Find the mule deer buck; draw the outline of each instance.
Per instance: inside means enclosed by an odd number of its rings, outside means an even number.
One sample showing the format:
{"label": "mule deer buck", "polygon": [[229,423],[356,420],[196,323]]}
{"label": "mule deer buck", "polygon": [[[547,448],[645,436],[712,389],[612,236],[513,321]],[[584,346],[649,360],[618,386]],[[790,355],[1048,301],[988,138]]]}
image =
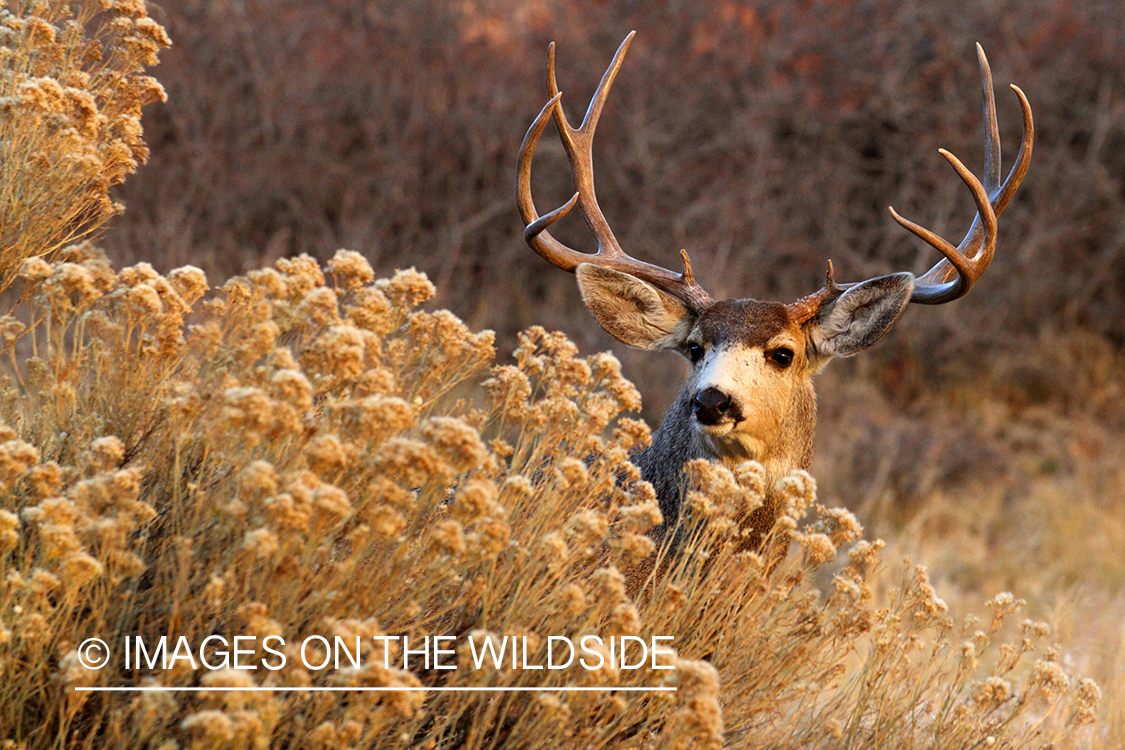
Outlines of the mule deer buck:
{"label": "mule deer buck", "polygon": [[[985,157],[983,184],[953,154],[940,151],[972,192],[978,211],[965,238],[957,246],[890,210],[894,220],[939,251],[945,257],[919,278],[905,271],[854,283],[836,284],[830,261],[826,281],[820,291],[788,304],[750,299],[715,300],[695,281],[687,252],[680,251],[685,269],[679,273],[632,258],[623,251],[598,205],[594,187],[591,144],[606,99],[635,32],[624,40],[600,82],[580,127],[572,128],[564,113],[554,71],[554,44],[547,56],[548,101],[525,135],[518,157],[517,199],[528,245],[556,267],[575,274],[583,301],[602,327],[621,342],[640,349],[677,351],[691,362],[690,376],[646,448],[634,453],[633,461],[656,490],[667,528],[677,519],[685,485],[683,463],[699,457],[732,465],[752,458],[765,466],[769,486],[795,468],[809,468],[817,409],[812,377],[834,357],[849,357],[875,344],[898,320],[910,302],[933,305],[948,303],[966,294],[988,268],[996,248],[997,218],[1012,198],[1025,175],[1032,155],[1033,125],[1030,103],[1018,87],[1012,86],[1022,108],[1024,137],[1014,165],[1002,184],[1000,147],[991,74],[983,50],[977,45],[984,103]],[[570,163],[576,192],[563,206],[540,217],[534,205],[530,186],[532,159],[544,127],[553,117]],[[547,230],[577,205],[597,243],[596,253],[579,252],[554,239]],[[768,495],[766,504],[749,522],[759,535],[772,526],[775,511]]]}

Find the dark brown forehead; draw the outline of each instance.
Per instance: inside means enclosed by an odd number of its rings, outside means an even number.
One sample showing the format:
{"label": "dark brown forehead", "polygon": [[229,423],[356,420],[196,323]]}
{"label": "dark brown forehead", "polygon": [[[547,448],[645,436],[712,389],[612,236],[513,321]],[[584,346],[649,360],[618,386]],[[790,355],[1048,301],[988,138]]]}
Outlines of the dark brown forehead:
{"label": "dark brown forehead", "polygon": [[777,302],[765,302],[749,299],[718,301],[705,311],[697,324],[697,329],[702,336],[704,344],[736,340],[747,346],[762,346],[778,334],[793,327],[795,323],[785,305]]}

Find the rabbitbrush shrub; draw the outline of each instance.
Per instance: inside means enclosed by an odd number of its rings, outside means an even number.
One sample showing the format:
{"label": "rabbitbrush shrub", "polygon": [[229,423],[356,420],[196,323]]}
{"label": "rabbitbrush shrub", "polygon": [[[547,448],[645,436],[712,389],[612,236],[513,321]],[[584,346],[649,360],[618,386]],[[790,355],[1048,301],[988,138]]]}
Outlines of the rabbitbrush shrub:
{"label": "rabbitbrush shrub", "polygon": [[156,64],[158,51],[171,43],[162,27],[146,15],[144,0],[102,0],[98,2],[66,2],[58,0],[34,0],[20,3],[0,3],[0,249],[0,289],[9,287],[24,258],[50,255],[97,230],[107,220],[124,209],[108,195],[110,188],[121,183],[147,160],[149,152],[142,139],[141,110],[148,103],[165,100],[164,88],[144,70]]}
{"label": "rabbitbrush shrub", "polygon": [[[161,91],[141,70],[168,41],[137,2],[29,3],[3,15],[0,285],[20,294],[0,323],[5,372],[0,397],[0,742],[5,748],[666,747],[941,748],[1024,747],[1083,740],[1100,695],[1095,683],[1074,676],[1040,622],[1012,623],[1020,602],[1004,593],[989,601],[990,618],[954,620],[920,567],[886,568],[850,512],[818,506],[812,477],[799,472],[781,481],[782,517],[759,549],[748,549],[742,519],[764,499],[762,467],[748,462],[734,471],[698,462],[674,552],[656,544],[651,533],[662,522],[654,494],[627,458],[649,435],[644,424],[622,415],[639,407],[639,396],[610,354],[581,357],[565,337],[534,328],[523,334],[513,362],[496,364],[491,333],[474,333],[448,311],[420,309],[435,288],[414,270],[379,281],[362,255],[341,250],[324,268],[307,256],[283,260],[210,290],[203,272],[189,266],[162,275],[146,264],[116,270],[85,236],[117,209],[104,192],[144,159],[138,108]],[[470,647],[491,635],[524,637],[537,661],[549,637],[670,637],[669,670],[473,668]],[[125,667],[120,648],[128,636],[154,645],[162,635],[198,646],[209,637],[257,637],[248,663],[265,664],[267,635],[286,662],[280,669],[211,669],[180,653],[168,666]],[[401,661],[397,644],[386,666],[378,636],[422,637],[455,636],[450,672]],[[362,642],[360,665],[305,666],[299,647],[310,636]],[[422,692],[419,688],[667,687],[675,692]],[[78,647],[92,636],[105,640],[116,656],[98,671],[82,665]],[[238,687],[403,688],[384,692],[220,692]],[[84,687],[196,688],[196,692],[83,692]]]}
{"label": "rabbitbrush shrub", "polygon": [[[114,272],[96,247],[69,247],[56,264],[33,260],[23,265],[26,303],[0,322],[8,334],[9,373],[2,400],[0,652],[0,725],[19,746],[366,747],[791,747],[1034,747],[1093,719],[1098,687],[1068,674],[1042,623],[1004,628],[1021,603],[1005,593],[990,601],[992,620],[955,622],[919,567],[907,565],[899,576],[879,565],[879,542],[867,542],[850,512],[817,506],[812,478],[799,472],[782,481],[785,512],[760,551],[747,550],[739,520],[763,500],[763,470],[749,462],[735,472],[699,461],[676,552],[657,547],[648,534],[661,521],[654,494],[626,457],[649,434],[642,423],[620,416],[640,401],[610,354],[581,357],[564,337],[535,328],[524,334],[513,364],[495,365],[491,333],[473,333],[449,312],[417,309],[434,291],[423,275],[407,270],[379,282],[362,256],[342,250],[324,269],[305,256],[233,279],[209,295],[203,273],[189,267],[162,276],[145,264]],[[673,671],[472,669],[465,643],[488,634],[526,636],[540,658],[548,636],[671,636]],[[285,639],[282,670],[211,670],[179,658],[169,669],[126,669],[120,656],[98,672],[82,667],[75,648],[90,636],[118,647],[126,636],[186,638],[193,645],[214,634],[259,636],[251,664],[261,659],[266,635]],[[87,693],[80,686],[562,687],[566,686],[677,687],[677,692]],[[456,635],[456,670],[384,668],[378,636]],[[363,639],[362,667],[311,669],[301,663],[298,645],[309,635]]]}

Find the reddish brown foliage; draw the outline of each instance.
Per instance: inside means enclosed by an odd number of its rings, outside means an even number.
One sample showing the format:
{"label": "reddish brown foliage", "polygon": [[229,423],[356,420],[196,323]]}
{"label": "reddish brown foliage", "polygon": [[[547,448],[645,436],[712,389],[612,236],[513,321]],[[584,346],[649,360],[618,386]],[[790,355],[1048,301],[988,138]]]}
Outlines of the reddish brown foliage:
{"label": "reddish brown foliage", "polygon": [[[512,348],[515,332],[533,323],[566,330],[586,350],[610,345],[582,308],[572,280],[532,255],[523,242],[514,200],[515,155],[524,131],[546,99],[541,72],[548,41],[557,41],[560,83],[570,117],[579,115],[616,46],[631,28],[639,31],[599,129],[595,166],[602,206],[628,253],[673,265],[682,246],[690,250],[700,279],[715,295],[793,299],[816,288],[831,257],[841,281],[930,266],[936,254],[892,223],[886,205],[951,237],[961,237],[972,214],[971,197],[935,150],[945,146],[979,171],[981,116],[973,42],[981,42],[992,61],[1008,164],[1019,137],[1019,111],[1006,83],[1019,83],[1034,106],[1038,140],[1029,178],[1003,217],[997,258],[978,290],[949,308],[912,310],[896,332],[858,363],[840,362],[824,376],[823,458],[840,449],[850,469],[829,458],[830,473],[844,483],[877,481],[862,455],[921,441],[904,459],[905,496],[932,481],[905,476],[989,459],[985,438],[919,427],[919,400],[956,381],[997,383],[1013,404],[1065,401],[1090,350],[1070,336],[1071,355],[1058,351],[1056,331],[1087,329],[1119,348],[1125,334],[1125,27],[1114,2],[899,3],[885,0],[782,4],[767,2],[516,2],[246,0],[241,3],[171,0],[161,3],[174,44],[159,69],[171,101],[146,114],[152,161],[121,193],[129,209],[105,244],[121,260],[147,259],[166,269],[189,261],[204,266],[214,279],[304,250],[325,259],[342,246],[362,251],[382,274],[412,264],[429,273],[441,291],[438,303],[498,332],[501,352]],[[624,352],[626,371],[641,380],[650,420],[657,417],[682,376],[672,357],[642,366]],[[542,207],[558,205],[572,191],[560,150],[548,132],[536,163],[536,197]],[[859,366],[908,434],[842,402]],[[556,231],[578,249],[593,246],[582,222],[571,216]],[[842,437],[851,421],[868,437]]]}

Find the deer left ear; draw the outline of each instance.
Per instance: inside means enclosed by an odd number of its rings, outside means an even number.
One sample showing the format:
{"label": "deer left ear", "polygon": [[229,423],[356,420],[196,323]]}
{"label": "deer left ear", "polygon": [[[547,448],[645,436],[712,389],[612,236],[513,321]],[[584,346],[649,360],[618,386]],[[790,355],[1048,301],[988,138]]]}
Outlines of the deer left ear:
{"label": "deer left ear", "polygon": [[914,288],[915,277],[909,273],[897,273],[868,280],[850,288],[832,302],[824,306],[808,324],[809,358],[815,370],[819,370],[833,357],[845,357],[853,355],[872,346],[894,326],[908,305]]}
{"label": "deer left ear", "polygon": [[680,300],[643,280],[624,272],[583,262],[575,270],[583,301],[604,329],[620,341],[632,347],[649,350],[674,349],[682,347],[692,328],[697,315]]}

